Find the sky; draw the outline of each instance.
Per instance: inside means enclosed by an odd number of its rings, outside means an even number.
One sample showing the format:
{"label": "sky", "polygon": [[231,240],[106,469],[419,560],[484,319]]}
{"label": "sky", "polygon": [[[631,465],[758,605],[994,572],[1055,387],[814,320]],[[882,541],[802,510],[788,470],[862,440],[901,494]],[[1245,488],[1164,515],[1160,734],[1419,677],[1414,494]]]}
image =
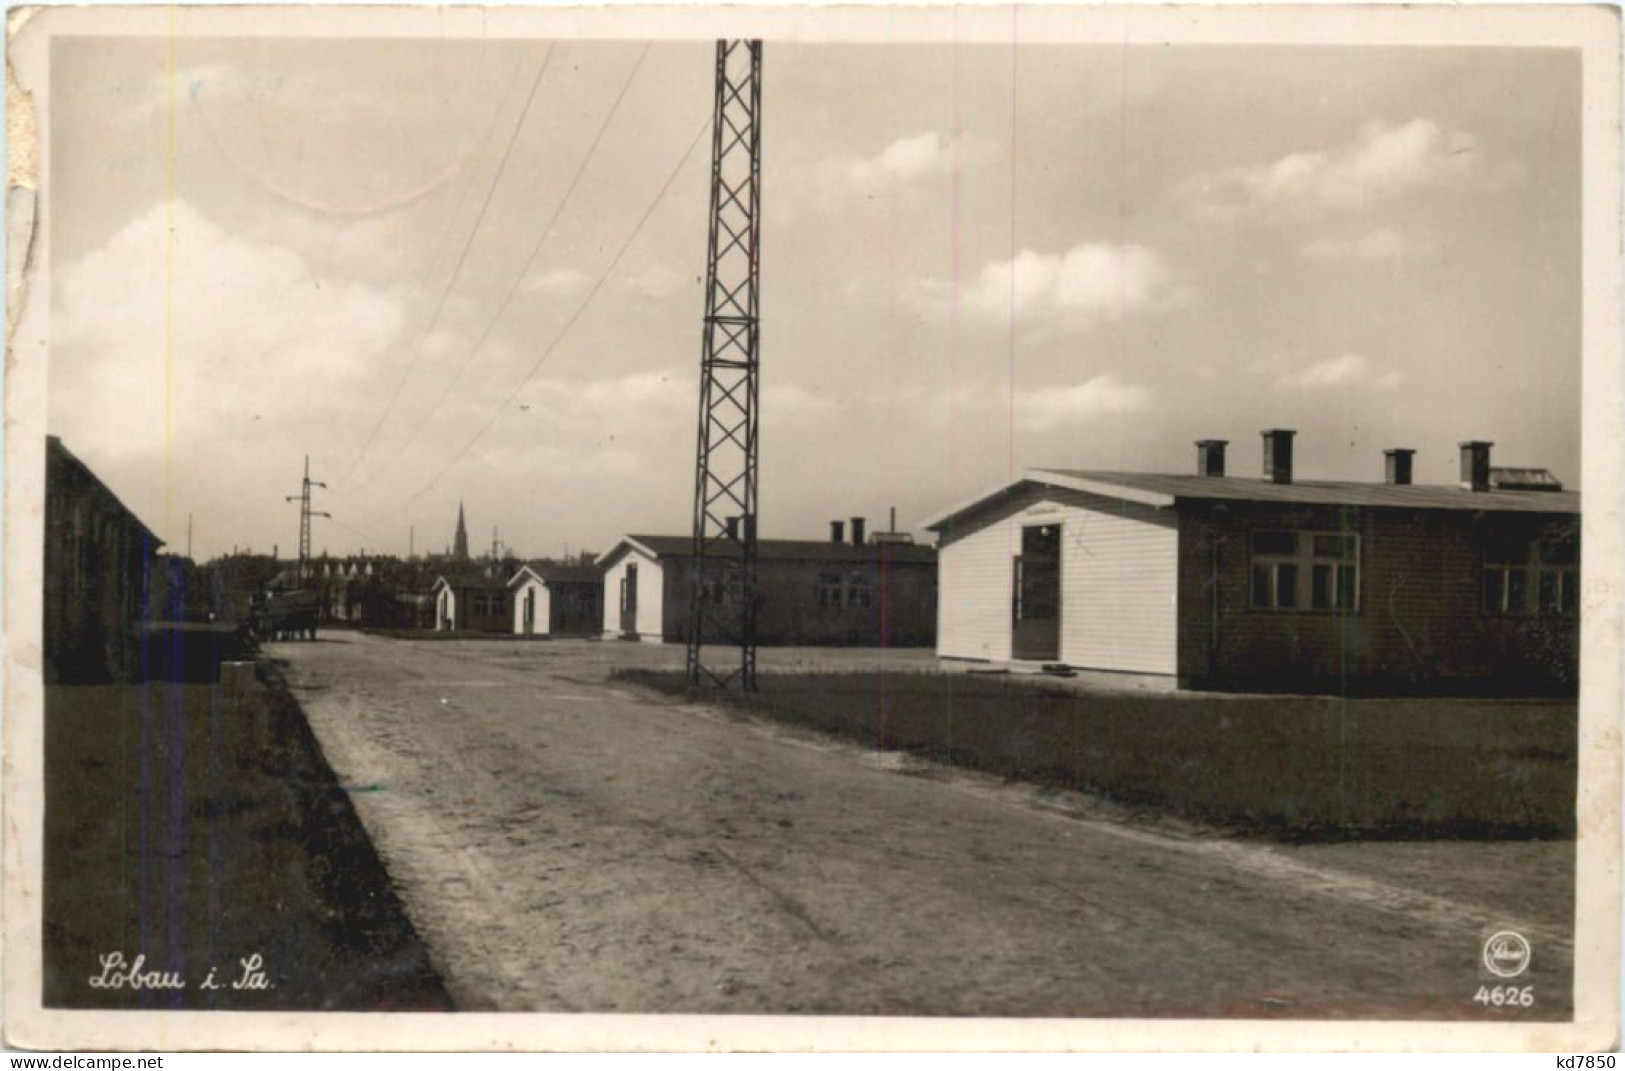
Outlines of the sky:
{"label": "sky", "polygon": [[[1383,448],[1415,448],[1417,482],[1454,483],[1459,440],[1493,440],[1495,464],[1545,466],[1577,488],[1580,451],[1580,91],[1578,54],[1549,49],[1172,46],[766,44],[763,52],[761,534],[823,539],[829,518],[896,516],[904,530],[1033,466],[1191,473],[1197,438],[1229,439],[1231,474],[1258,475],[1262,428],[1296,428],[1299,478],[1380,480]],[[607,548],[620,533],[685,534],[694,480],[713,54],[706,42],[185,39],[74,38],[53,46],[47,183],[51,279],[49,425],[167,542],[201,560],[239,547],[293,554],[304,457],[316,479],[315,552],[444,551],[462,501],[476,550],[493,538],[523,557]]]}

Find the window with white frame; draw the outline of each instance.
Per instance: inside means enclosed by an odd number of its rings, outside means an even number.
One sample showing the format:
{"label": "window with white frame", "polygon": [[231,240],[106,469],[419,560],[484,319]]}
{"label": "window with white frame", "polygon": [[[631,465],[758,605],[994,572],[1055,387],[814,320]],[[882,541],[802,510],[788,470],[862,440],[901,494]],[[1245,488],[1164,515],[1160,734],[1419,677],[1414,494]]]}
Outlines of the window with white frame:
{"label": "window with white frame", "polygon": [[847,596],[846,605],[850,608],[858,608],[867,609],[873,606],[873,594],[872,587],[869,577],[861,572],[852,572],[849,577],[847,583]]}
{"label": "window with white frame", "polygon": [[1350,532],[1283,530],[1270,529],[1251,533],[1251,604],[1255,609],[1352,612],[1359,608],[1359,536]]}
{"label": "window with white frame", "polygon": [[1536,538],[1504,538],[1493,540],[1485,551],[1483,581],[1483,608],[1486,613],[1512,615],[1572,616],[1579,612],[1578,544],[1572,531],[1564,529]]}

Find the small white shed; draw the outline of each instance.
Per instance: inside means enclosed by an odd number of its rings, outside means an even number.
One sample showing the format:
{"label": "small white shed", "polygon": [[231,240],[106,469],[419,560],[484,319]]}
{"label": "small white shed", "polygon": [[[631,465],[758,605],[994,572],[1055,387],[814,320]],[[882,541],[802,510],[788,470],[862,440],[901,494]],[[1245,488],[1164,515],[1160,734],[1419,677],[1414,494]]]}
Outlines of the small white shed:
{"label": "small white shed", "polygon": [[604,570],[603,635],[607,638],[622,638],[654,643],[663,642],[666,632],[664,626],[665,578],[660,555],[670,550],[663,544],[678,541],[672,537],[647,537],[631,535],[624,537],[597,559],[597,565]]}

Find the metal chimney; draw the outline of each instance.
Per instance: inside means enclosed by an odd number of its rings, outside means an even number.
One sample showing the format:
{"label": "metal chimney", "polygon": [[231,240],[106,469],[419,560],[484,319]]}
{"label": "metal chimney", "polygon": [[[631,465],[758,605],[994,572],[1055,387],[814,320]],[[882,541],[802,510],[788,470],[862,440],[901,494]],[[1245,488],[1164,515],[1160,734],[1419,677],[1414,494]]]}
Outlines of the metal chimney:
{"label": "metal chimney", "polygon": [[1296,433],[1290,429],[1270,429],[1262,432],[1263,444],[1263,475],[1265,479],[1278,484],[1290,484],[1293,479],[1293,439]]}
{"label": "metal chimney", "polygon": [[1461,487],[1478,492],[1490,491],[1491,482],[1490,465],[1490,453],[1493,443],[1485,441],[1467,441],[1459,444],[1461,462],[1460,473]]}
{"label": "metal chimney", "polygon": [[1225,452],[1227,444],[1226,440],[1205,439],[1195,442],[1198,449],[1198,475],[1206,477],[1223,477],[1225,473]]}
{"label": "metal chimney", "polygon": [[1392,448],[1384,451],[1385,463],[1385,482],[1390,485],[1411,485],[1413,481],[1413,460],[1416,450],[1407,448]]}

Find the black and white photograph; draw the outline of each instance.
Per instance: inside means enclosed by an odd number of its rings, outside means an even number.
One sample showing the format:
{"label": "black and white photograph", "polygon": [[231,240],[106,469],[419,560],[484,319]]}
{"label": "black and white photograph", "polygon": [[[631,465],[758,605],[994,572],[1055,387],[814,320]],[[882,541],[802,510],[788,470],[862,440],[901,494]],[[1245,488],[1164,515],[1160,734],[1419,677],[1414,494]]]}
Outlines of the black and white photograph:
{"label": "black and white photograph", "polygon": [[1542,8],[62,8],[13,11],[8,54],[6,1033],[19,1048],[1331,1048],[1606,1049],[1618,1044],[1622,516],[1618,11]]}

